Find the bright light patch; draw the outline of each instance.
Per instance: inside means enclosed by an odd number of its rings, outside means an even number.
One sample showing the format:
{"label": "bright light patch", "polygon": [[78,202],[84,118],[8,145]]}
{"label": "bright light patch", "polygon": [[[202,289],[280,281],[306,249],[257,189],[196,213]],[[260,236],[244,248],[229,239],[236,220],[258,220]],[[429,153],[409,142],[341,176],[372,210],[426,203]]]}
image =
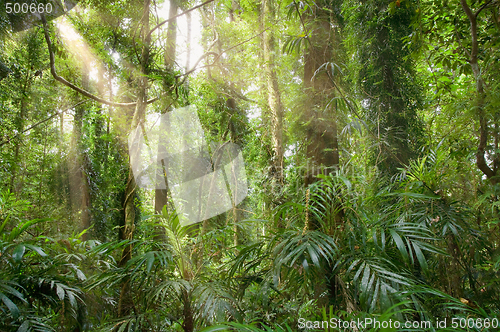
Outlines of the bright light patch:
{"label": "bright light patch", "polygon": [[[183,15],[177,18],[177,36],[176,51],[177,63],[181,68],[186,66],[188,50],[190,47],[190,58],[187,67],[190,70],[198,60],[204,53],[203,47],[201,46],[202,30],[200,14],[197,10],[191,11],[191,40],[188,40],[188,23],[187,16]],[[169,14],[169,2],[166,1],[158,7],[158,13],[160,22],[168,18]],[[160,27],[159,31],[166,31],[168,23]],[[182,12],[179,8],[178,13]],[[199,65],[203,64],[202,60]]]}
{"label": "bright light patch", "polygon": [[[70,22],[69,23],[63,15],[56,20],[56,26],[61,37],[67,49],[77,60],[79,62],[85,65],[89,70],[89,74],[90,78],[96,81],[99,81],[99,73],[104,73],[105,71],[101,61],[93,54],[90,47],[79,33],[75,30]],[[104,91],[99,91],[100,96],[104,94]]]}

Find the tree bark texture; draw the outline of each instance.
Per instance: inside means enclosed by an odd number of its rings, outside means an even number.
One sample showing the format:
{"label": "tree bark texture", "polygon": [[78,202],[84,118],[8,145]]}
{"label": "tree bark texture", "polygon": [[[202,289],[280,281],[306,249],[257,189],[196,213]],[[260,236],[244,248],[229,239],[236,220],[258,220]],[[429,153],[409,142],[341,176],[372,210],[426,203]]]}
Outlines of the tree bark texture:
{"label": "tree bark texture", "polygon": [[[328,73],[331,69],[329,64],[335,61],[334,50],[340,43],[333,27],[332,17],[326,9],[315,7],[315,13],[305,17],[304,27],[311,29],[304,55],[304,84],[306,99],[304,106],[303,119],[306,131],[306,149],[307,165],[305,183],[306,187],[316,181],[316,175],[321,174],[329,174],[339,163],[337,127],[336,103],[332,102],[335,87],[333,79]],[[337,275],[333,270],[333,265],[326,262],[322,269],[323,281],[314,285],[314,293],[319,305],[338,305],[339,288]],[[329,232],[331,228],[336,229],[343,221],[343,213],[339,205],[340,200],[331,202],[334,209],[339,211],[334,215],[328,228],[323,229],[323,232]],[[305,228],[312,230],[318,229],[320,226],[315,218],[307,218]],[[326,297],[320,296],[326,292]]]}
{"label": "tree bark texture", "polygon": [[479,15],[480,11],[479,9],[476,13],[473,13],[466,0],[461,0],[461,5],[468,18],[470,23],[471,41],[471,48],[468,61],[471,67],[476,83],[476,91],[477,95],[476,104],[477,115],[479,122],[479,140],[478,149],[476,153],[476,164],[479,170],[490,180],[492,184],[497,184],[499,181],[497,177],[498,171],[498,166],[500,163],[500,156],[495,152],[493,156],[489,156],[493,159],[493,168],[490,167],[485,157],[486,150],[490,136],[488,128],[488,122],[485,107],[485,99],[484,82],[479,65],[478,60],[479,47],[478,38],[477,16]]}
{"label": "tree bark texture", "polygon": [[[277,50],[275,44],[274,31],[271,29],[264,32],[263,37],[263,49],[265,72],[267,87],[268,104],[271,114],[271,138],[274,155],[272,160],[273,176],[276,185],[283,184],[283,108],[276,70],[276,54]],[[266,23],[271,25],[275,21],[274,17],[275,7],[273,0],[263,0],[263,18]]]}
{"label": "tree bark texture", "polygon": [[[176,18],[178,7],[175,1],[170,1],[169,18],[172,19],[168,22],[167,35],[167,43],[164,55],[164,61],[167,71],[173,73],[173,69],[175,64],[177,36],[177,20]],[[161,181],[165,183],[167,189],[155,189],[155,213],[161,214],[163,208],[168,202],[168,183],[166,177],[165,161],[161,159],[163,146],[160,145],[161,139],[158,145],[158,154],[157,166],[162,165],[162,167],[158,167],[157,172],[157,181]],[[163,116],[161,119],[160,128],[164,128],[168,131],[167,124],[163,122]],[[158,236],[163,238],[161,230],[157,230]],[[162,114],[170,110],[164,109]]]}
{"label": "tree bark texture", "polygon": [[184,320],[182,326],[185,332],[193,332],[194,330],[194,320],[193,311],[191,306],[191,302],[190,295],[188,291],[184,289],[182,292],[183,312]]}
{"label": "tree bark texture", "polygon": [[334,96],[334,85],[327,73],[328,68],[326,64],[331,62],[333,56],[332,49],[336,41],[334,32],[329,21],[329,13],[323,9],[316,8],[315,16],[306,17],[306,21],[310,22],[311,36],[305,50],[304,79],[305,92],[307,96],[303,115],[303,119],[306,124],[306,155],[309,162],[305,182],[307,186],[315,181],[315,176],[322,173],[327,175],[332,167],[338,165],[339,161],[336,116],[335,112],[332,108],[332,104],[328,104]]}
{"label": "tree bark texture", "polygon": [[[89,164],[85,155],[82,140],[83,121],[87,110],[86,105],[82,104],[75,108],[75,114],[73,122],[72,151],[73,151],[70,163],[70,193],[73,209],[73,214],[80,214],[80,222],[82,230],[88,229],[91,225],[90,204],[90,188],[87,175]],[[82,64],[82,88],[88,91],[90,87],[89,78],[89,68],[86,64]],[[82,240],[88,240],[90,234],[86,233],[82,236]]]}
{"label": "tree bark texture", "polygon": [[[16,129],[18,133],[23,133],[25,124],[25,120],[27,113],[28,103],[27,96],[29,95],[28,90],[31,84],[31,80],[28,76],[21,94],[20,109],[18,115],[15,121]],[[15,140],[14,153],[14,159],[12,163],[11,170],[10,192],[19,192],[19,191],[16,185],[17,177],[17,173],[19,169],[20,159],[20,153],[22,141],[21,142],[22,136],[20,136]],[[29,76],[29,70],[28,73]]]}
{"label": "tree bark texture", "polygon": [[[150,51],[150,42],[151,42],[149,13],[150,7],[150,0],[144,0],[143,5],[142,32],[141,34],[142,38],[141,67],[141,75],[138,81],[138,89],[137,100],[133,118],[130,128],[130,132],[138,126],[144,123],[146,107],[148,102],[147,98],[148,80],[148,70]],[[124,224],[122,232],[123,239],[132,240],[135,227],[135,208],[134,200],[136,189],[136,182],[129,162],[128,176],[126,185],[124,202],[123,206],[124,210]],[[133,305],[130,290],[129,280],[124,280],[122,283],[118,309],[118,316],[121,317],[128,315]],[[132,245],[127,245],[123,251],[119,265],[124,266],[130,260],[132,253]]]}

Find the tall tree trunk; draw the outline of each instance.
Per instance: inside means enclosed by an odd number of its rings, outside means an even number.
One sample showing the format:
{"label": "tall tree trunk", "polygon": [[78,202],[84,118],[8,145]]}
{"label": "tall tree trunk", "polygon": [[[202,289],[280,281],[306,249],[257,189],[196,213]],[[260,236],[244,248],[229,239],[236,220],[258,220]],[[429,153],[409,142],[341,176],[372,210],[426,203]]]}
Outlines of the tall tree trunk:
{"label": "tall tree trunk", "polygon": [[[274,31],[271,29],[264,32],[263,41],[263,51],[265,71],[265,75],[267,86],[268,105],[271,113],[271,137],[273,152],[271,170],[273,195],[279,195],[283,182],[283,108],[276,70],[276,54],[277,50],[275,44]],[[263,11],[262,16],[265,24],[274,24],[275,18],[275,8],[274,0],[263,0]]]}
{"label": "tall tree trunk", "polygon": [[[24,131],[25,121],[27,114],[29,102],[29,99],[32,81],[33,80],[31,71],[27,70],[26,74],[25,79],[20,88],[21,98],[20,97],[19,107],[20,109],[18,115],[15,120],[15,124],[17,133],[21,133]],[[11,166],[11,177],[10,184],[9,188],[11,193],[20,191],[20,185],[19,188],[16,185],[17,177],[20,163],[21,163],[20,155],[22,139],[22,135],[19,135],[15,140],[14,155],[14,159]]]}
{"label": "tall tree trunk", "polygon": [[[452,234],[447,235],[447,249],[448,253],[451,257],[451,260],[446,261],[446,265],[448,280],[448,285],[447,289],[449,294],[455,297],[460,297],[464,296],[463,292],[462,281],[462,272],[460,266],[460,260],[461,254],[460,249],[457,243],[457,238]],[[472,280],[469,281],[472,283]]]}
{"label": "tall tree trunk", "polygon": [[478,169],[486,175],[493,185],[496,185],[500,181],[497,176],[498,174],[498,165],[500,165],[500,155],[495,151],[491,157],[493,158],[493,168],[490,167],[487,162],[485,156],[485,151],[487,147],[490,136],[488,129],[488,122],[485,107],[485,99],[484,82],[478,62],[479,48],[477,25],[477,16],[479,13],[473,13],[466,0],[461,0],[461,4],[470,22],[471,40],[471,48],[468,61],[471,67],[476,83],[476,91],[477,95],[476,104],[476,110],[479,122],[479,143],[476,155],[476,162]]}
{"label": "tall tree trunk", "polygon": [[[81,105],[75,108],[75,114],[73,124],[73,133],[71,147],[73,152],[70,167],[70,183],[71,189],[70,193],[73,209],[73,213],[80,214],[80,218],[81,228],[84,230],[90,228],[90,189],[88,183],[87,172],[88,166],[87,159],[84,154],[84,148],[82,142],[82,135],[83,121],[86,111],[86,105]],[[89,81],[89,68],[85,63],[82,67],[82,88],[88,91],[90,86]],[[82,240],[88,240],[88,235],[86,232],[83,236]]]}
{"label": "tall tree trunk", "polygon": [[309,185],[315,181],[315,176],[321,173],[329,173],[333,167],[338,165],[339,161],[336,111],[330,102],[334,95],[334,85],[327,72],[330,68],[325,65],[333,60],[332,48],[339,42],[335,38],[335,32],[331,27],[329,14],[325,10],[316,8],[315,17],[308,17],[307,20],[311,22],[311,36],[304,55],[305,60],[304,67],[304,86],[308,97],[304,107],[303,119],[306,124],[306,135],[307,145],[306,154],[308,161],[305,184]]}
{"label": "tall tree trunk", "polygon": [[[173,74],[174,64],[175,66],[177,35],[177,19],[172,17],[177,15],[178,8],[176,0],[170,1],[169,18],[174,18],[168,23],[167,34],[167,43],[164,56],[165,67],[168,72]],[[158,155],[157,164],[158,167],[156,175],[157,179],[157,184],[160,182],[165,183],[166,189],[155,189],[155,212],[159,214],[161,213],[163,208],[168,202],[168,189],[166,176],[165,161],[162,159],[165,155],[161,152],[165,149],[160,138],[159,140],[157,157]],[[163,117],[161,117],[160,130],[168,130],[168,124],[164,122]],[[158,236],[162,237],[161,230],[157,230]],[[162,110],[162,115],[166,112],[171,110]],[[161,136],[163,133],[159,132]],[[162,165],[162,167],[158,166]]]}
{"label": "tall tree trunk", "polygon": [[[303,119],[306,124],[306,149],[307,165],[305,182],[306,186],[316,181],[316,175],[321,174],[329,174],[339,163],[337,132],[337,120],[335,104],[331,102],[334,96],[334,86],[333,78],[328,75],[330,68],[327,64],[335,61],[332,50],[340,44],[333,27],[332,17],[329,11],[319,7],[314,7],[315,13],[305,18],[308,27],[312,29],[304,55],[304,85],[307,97],[303,114]],[[314,294],[319,301],[320,305],[337,304],[336,298],[340,293],[338,279],[331,264],[325,262],[325,267],[323,268],[324,282],[316,284]],[[338,200],[330,203],[338,210],[332,221],[334,223],[322,231],[330,232],[330,228],[335,230],[344,221]],[[305,227],[311,230],[318,229],[319,225],[312,216],[306,223]],[[325,291],[329,294],[327,298],[320,297]],[[309,196],[309,188],[306,195]]]}
{"label": "tall tree trunk", "polygon": [[[21,141],[22,135],[19,135],[15,140],[14,155],[14,159],[12,163],[11,170],[10,192],[17,192],[16,183],[17,178],[17,174],[21,160],[20,159],[20,155]],[[16,122],[16,129],[18,133],[22,133],[24,130],[24,124],[26,116],[28,104],[27,96],[29,95],[27,91],[28,83],[27,81],[25,87],[26,88],[22,91],[22,95],[20,103],[20,110],[15,122]]]}
{"label": "tall tree trunk", "polygon": [[[81,197],[81,224],[83,229],[89,229],[91,226],[91,216],[90,212],[91,206],[91,201],[90,190],[89,179],[86,172],[89,168],[89,161],[86,155],[82,154],[82,159],[81,174],[82,172],[81,181],[82,179],[81,188],[82,192]],[[90,238],[90,234],[87,232],[82,235],[82,240],[85,241]]]}
{"label": "tall tree trunk", "polygon": [[336,117],[335,110],[328,104],[333,97],[333,83],[327,73],[328,67],[319,68],[332,60],[332,44],[336,41],[331,39],[334,33],[331,29],[328,13],[321,9],[316,9],[316,16],[307,18],[312,22],[312,32],[304,56],[305,60],[304,69],[304,84],[308,98],[305,106],[304,117],[306,124],[306,137],[307,143],[306,155],[308,160],[306,180],[306,185],[312,184],[319,173],[329,173],[332,167],[338,165],[339,161]]}
{"label": "tall tree trunk", "polygon": [[[133,117],[130,128],[131,132],[139,125],[143,125],[145,117],[145,113],[147,105],[148,73],[151,37],[149,33],[150,29],[149,18],[150,0],[144,0],[143,4],[142,33],[142,43],[143,45],[141,55],[141,75],[138,82],[138,88],[137,101]],[[123,239],[133,240],[135,225],[135,208],[134,200],[136,188],[136,184],[130,161],[129,163],[128,176],[125,191],[123,209],[124,207],[124,225],[121,233]],[[133,300],[130,291],[129,279],[122,282],[121,292],[118,307],[118,316],[121,317],[129,314],[133,304]],[[130,260],[132,252],[132,245],[128,245],[123,250],[119,265],[123,266]]]}
{"label": "tall tree trunk", "polygon": [[186,38],[187,40],[186,61],[185,68],[186,72],[191,69],[190,68],[191,64],[190,65],[191,60],[192,42],[192,14],[193,13],[190,12],[186,13],[187,30],[187,34]]}
{"label": "tall tree trunk", "polygon": [[[232,198],[233,194],[230,192],[231,197],[232,209],[231,214],[233,221],[233,242],[234,248],[241,244],[241,232],[238,223],[241,218],[241,214]],[[236,142],[238,135],[232,122],[232,116],[237,113],[237,106],[235,98],[228,98],[226,101],[226,106],[229,110],[230,117],[228,126],[231,134],[231,141]],[[231,3],[231,7],[229,11],[229,17],[230,23],[234,23],[235,19],[235,12],[238,5],[236,1],[232,0]],[[224,178],[228,189],[229,190],[228,174],[224,174]],[[229,81],[229,85],[232,90],[234,90],[234,83]],[[221,42],[218,43],[219,49],[219,55],[221,51]]]}
{"label": "tall tree trunk", "polygon": [[236,11],[238,8],[238,2],[234,0],[231,0],[231,7],[229,11],[229,16],[230,22],[234,22],[234,15]]}

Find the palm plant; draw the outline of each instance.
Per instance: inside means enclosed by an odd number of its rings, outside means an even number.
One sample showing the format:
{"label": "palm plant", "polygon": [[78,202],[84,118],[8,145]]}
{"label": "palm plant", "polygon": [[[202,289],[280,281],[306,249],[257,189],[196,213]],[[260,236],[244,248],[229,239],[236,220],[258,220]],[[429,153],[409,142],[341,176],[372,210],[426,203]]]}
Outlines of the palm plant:
{"label": "palm plant", "polygon": [[[178,215],[168,213],[164,208],[162,216],[162,224],[149,224],[151,230],[161,227],[165,230],[165,243],[160,243],[153,239],[156,234],[147,235],[142,239],[102,244],[92,249],[92,253],[101,260],[107,261],[107,265],[102,265],[102,272],[89,280],[88,291],[101,292],[113,285],[118,286],[127,281],[131,292],[129,304],[131,308],[128,315],[111,320],[103,326],[103,330],[124,331],[138,331],[146,328],[161,331],[192,331],[201,326],[211,325],[230,319],[240,319],[240,309],[234,295],[234,291],[224,277],[223,262],[211,259],[212,255],[206,255],[204,241],[211,237],[210,232],[201,236],[193,226],[181,226]],[[133,258],[121,267],[110,256],[121,248],[129,245],[133,246]],[[148,224],[143,221],[142,227]]]}
{"label": "palm plant", "polygon": [[[29,230],[41,223],[47,222],[47,219],[37,219],[26,221],[20,221],[10,231],[6,231],[11,217],[19,205],[17,202],[11,210],[10,203],[15,202],[13,195],[8,193],[3,193],[0,201],[3,220],[0,226],[0,297],[2,301],[0,309],[3,313],[0,317],[0,327],[6,331],[52,331],[56,324],[68,327],[78,325],[77,313],[81,304],[80,289],[73,286],[78,280],[78,268],[61,260],[53,253],[47,254],[47,249],[56,251],[57,243],[51,247],[47,245],[48,239],[41,237],[34,237],[29,234]],[[42,249],[41,244],[45,242],[46,250]]]}
{"label": "palm plant", "polygon": [[[291,304],[295,297],[305,296],[321,307],[326,304],[320,297],[327,295],[336,309],[346,307],[347,313],[362,312],[369,314],[380,314],[392,309],[398,319],[434,320],[434,318],[468,313],[480,317],[485,317],[485,311],[470,311],[470,301],[462,295],[452,293],[450,289],[436,289],[443,274],[440,269],[442,262],[448,261],[456,262],[459,279],[472,290],[484,286],[478,278],[476,258],[470,257],[469,250],[464,255],[461,246],[480,245],[483,236],[472,228],[468,220],[470,216],[467,207],[451,202],[437,188],[445,180],[439,170],[446,162],[446,154],[440,151],[432,152],[428,156],[412,163],[390,182],[379,179],[375,185],[368,184],[362,173],[339,169],[334,175],[320,176],[321,180],[309,187],[310,195],[300,203],[288,203],[276,209],[276,218],[287,221],[286,229],[279,229],[272,235],[250,244],[242,249],[234,261],[231,273],[243,288],[240,294],[252,289],[251,285],[257,283],[263,288],[271,284],[278,297]],[[463,232],[473,235],[469,244],[461,241]],[[457,251],[449,250],[454,248],[450,243],[460,247]],[[284,317],[273,317],[278,321],[285,321]],[[312,224],[318,228],[312,230],[308,227]],[[397,304],[406,310],[395,309]]]}

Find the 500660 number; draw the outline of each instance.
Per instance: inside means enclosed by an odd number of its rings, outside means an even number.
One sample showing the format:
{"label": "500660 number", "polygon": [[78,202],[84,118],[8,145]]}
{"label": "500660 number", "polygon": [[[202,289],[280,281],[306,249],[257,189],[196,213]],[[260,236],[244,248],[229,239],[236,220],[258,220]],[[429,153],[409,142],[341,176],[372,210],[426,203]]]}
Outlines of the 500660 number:
{"label": "500660 number", "polygon": [[17,3],[6,3],[6,11],[8,14],[11,13],[17,14],[22,13],[26,14],[29,13],[50,13],[53,11],[53,7],[51,3],[44,4],[40,3],[41,4],[30,3],[32,4],[25,3],[21,3],[15,2]]}
{"label": "500660 number", "polygon": [[468,328],[479,328],[479,329],[483,328],[483,327],[488,329],[489,327],[496,329],[500,326],[500,323],[498,318],[491,318],[493,319],[487,318],[483,319],[479,318],[452,318],[452,324],[451,324],[454,329],[459,327],[463,329]]}

